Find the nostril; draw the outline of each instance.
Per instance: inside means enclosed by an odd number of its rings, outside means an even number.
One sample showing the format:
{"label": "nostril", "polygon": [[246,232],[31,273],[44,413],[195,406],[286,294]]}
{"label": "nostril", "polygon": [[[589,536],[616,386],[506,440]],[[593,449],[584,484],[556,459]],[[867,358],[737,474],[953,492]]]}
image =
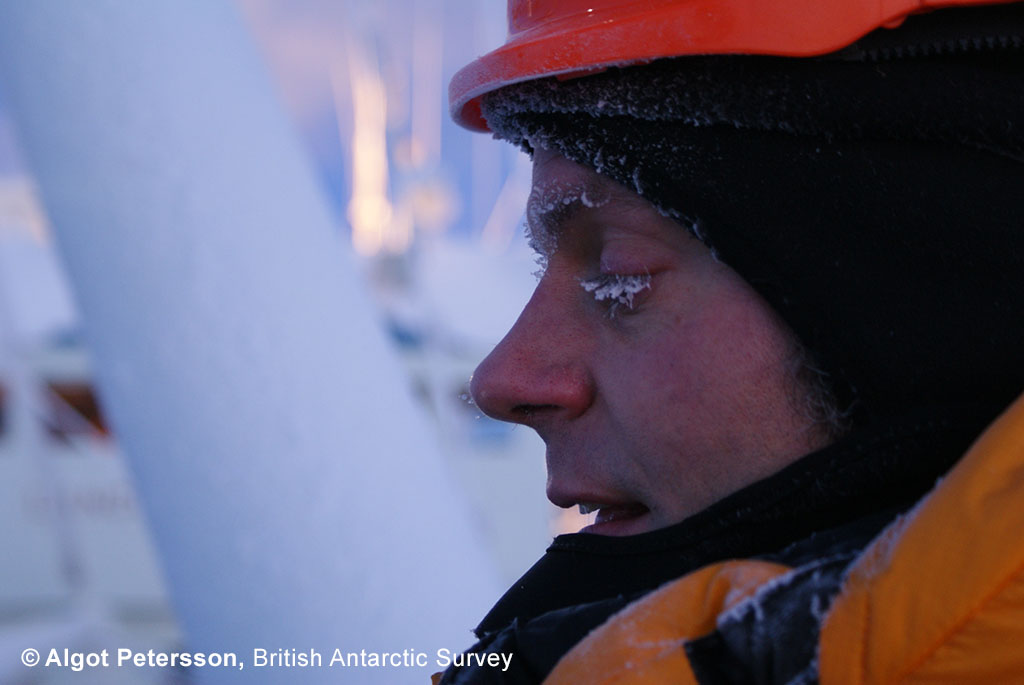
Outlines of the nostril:
{"label": "nostril", "polygon": [[552,404],[520,404],[512,407],[510,413],[519,419],[526,421],[532,418],[538,414],[550,410],[559,408]]}

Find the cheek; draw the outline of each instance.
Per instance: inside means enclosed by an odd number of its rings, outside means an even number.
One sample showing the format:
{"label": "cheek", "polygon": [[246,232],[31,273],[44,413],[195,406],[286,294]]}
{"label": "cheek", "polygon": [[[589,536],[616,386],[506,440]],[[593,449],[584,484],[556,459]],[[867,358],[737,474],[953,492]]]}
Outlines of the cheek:
{"label": "cheek", "polygon": [[645,440],[660,442],[721,442],[726,437],[715,433],[733,429],[749,420],[754,407],[764,402],[766,393],[776,397],[788,344],[768,314],[743,302],[726,302],[698,313],[679,314],[664,322],[663,326],[621,344],[604,346],[607,351],[602,357],[606,392],[618,419],[632,428],[645,427]]}
{"label": "cheek", "polygon": [[605,352],[601,357],[604,394],[614,408],[615,418],[634,429],[644,427],[643,433],[650,439],[675,433],[680,421],[693,414],[713,385],[714,379],[706,373],[708,356],[716,352],[708,346],[700,326],[686,324],[680,316],[658,329],[616,344],[604,346]]}

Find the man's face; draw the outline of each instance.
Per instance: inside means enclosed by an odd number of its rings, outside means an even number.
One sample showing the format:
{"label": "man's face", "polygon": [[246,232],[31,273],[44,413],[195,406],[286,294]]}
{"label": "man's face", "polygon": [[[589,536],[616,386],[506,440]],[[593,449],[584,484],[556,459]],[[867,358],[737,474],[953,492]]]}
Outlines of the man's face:
{"label": "man's face", "polygon": [[546,266],[535,291],[513,328],[475,371],[471,386],[474,401],[489,416],[533,427],[547,445],[548,498],[557,506],[599,509],[597,519],[587,532],[615,535],[637,534],[676,523],[738,489],[768,475],[828,441],[800,409],[801,390],[794,376],[800,358],[797,342],[775,313],[736,273],[716,260],[706,246],[633,192],[554,153],[539,148],[535,156],[528,219],[533,242]]}

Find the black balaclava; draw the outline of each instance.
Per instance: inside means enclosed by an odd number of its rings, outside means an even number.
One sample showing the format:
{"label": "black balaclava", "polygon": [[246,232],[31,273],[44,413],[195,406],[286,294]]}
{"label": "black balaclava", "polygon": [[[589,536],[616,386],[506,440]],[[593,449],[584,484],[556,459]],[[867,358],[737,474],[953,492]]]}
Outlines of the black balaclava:
{"label": "black balaclava", "polygon": [[840,53],[813,59],[736,56],[684,57],[570,80],[542,79],[506,87],[485,98],[482,111],[495,135],[529,149],[532,144],[552,149],[635,190],[704,241],[780,313],[829,376],[841,408],[851,412],[854,425],[871,425],[913,406],[986,402],[995,413],[1024,389],[1024,78],[1024,4],[992,8],[946,11],[909,19],[899,31],[882,29]]}
{"label": "black balaclava", "polygon": [[[852,429],[844,439],[668,528],[622,539],[581,534],[558,536],[544,557],[508,591],[478,627],[479,651],[517,643],[517,655],[537,654],[536,671],[542,674],[564,650],[631,597],[715,560],[762,555],[795,565],[804,539],[818,555],[831,544],[862,546],[896,514],[914,504],[957,459],[975,435],[1024,389],[1024,4],[946,11],[911,17],[897,30],[881,29],[839,53],[811,59],[741,56],[682,57],[565,80],[551,78],[510,85],[485,97],[482,110],[495,135],[529,150],[533,144],[551,149],[633,189],[698,237],[760,293],[791,327],[828,377],[841,409],[849,411]],[[578,636],[566,628],[566,611],[581,617]]]}

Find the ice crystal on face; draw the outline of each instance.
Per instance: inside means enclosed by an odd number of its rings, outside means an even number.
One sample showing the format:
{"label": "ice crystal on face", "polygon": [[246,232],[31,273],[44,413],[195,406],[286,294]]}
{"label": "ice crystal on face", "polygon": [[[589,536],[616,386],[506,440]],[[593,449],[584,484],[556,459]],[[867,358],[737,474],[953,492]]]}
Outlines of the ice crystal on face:
{"label": "ice crystal on face", "polygon": [[603,207],[609,200],[607,190],[596,184],[574,182],[570,183],[549,182],[539,186],[534,187],[527,202],[525,231],[530,246],[538,255],[537,263],[539,268],[535,275],[541,277],[546,269],[548,261],[557,249],[559,232],[561,223],[581,208],[593,209]]}
{"label": "ice crystal on face", "polygon": [[532,274],[539,282],[542,279],[548,268],[548,259],[545,255],[537,254],[535,258],[535,263],[537,267]]}
{"label": "ice crystal on face", "polygon": [[614,315],[619,306],[624,306],[632,310],[636,294],[650,287],[651,278],[649,274],[629,275],[607,274],[595,278],[580,281],[581,287],[587,292],[592,293],[597,301],[610,301],[609,317]]}
{"label": "ice crystal on face", "polygon": [[535,274],[539,279],[546,270],[548,261],[557,248],[557,233],[551,229],[550,223],[547,219],[561,204],[553,200],[541,189],[535,187],[528,200],[525,216],[526,220],[525,232],[530,247],[537,255],[538,270]]}

